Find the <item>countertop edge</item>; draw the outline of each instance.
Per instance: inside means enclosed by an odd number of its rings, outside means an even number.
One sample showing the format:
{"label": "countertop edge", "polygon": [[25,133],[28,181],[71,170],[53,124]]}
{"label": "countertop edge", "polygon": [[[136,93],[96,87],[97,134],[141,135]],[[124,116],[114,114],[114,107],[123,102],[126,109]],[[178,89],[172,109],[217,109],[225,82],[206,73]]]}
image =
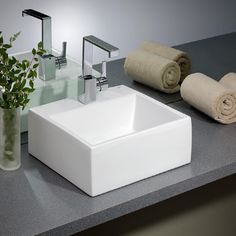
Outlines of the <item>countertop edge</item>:
{"label": "countertop edge", "polygon": [[150,206],[179,195],[186,192],[200,187],[218,180],[236,173],[236,161],[223,167],[205,173],[172,185],[165,188],[148,194],[118,205],[99,212],[97,213],[69,223],[49,230],[42,233],[36,234],[41,236],[50,235],[69,235],[80,232],[103,223],[107,222],[144,208]]}

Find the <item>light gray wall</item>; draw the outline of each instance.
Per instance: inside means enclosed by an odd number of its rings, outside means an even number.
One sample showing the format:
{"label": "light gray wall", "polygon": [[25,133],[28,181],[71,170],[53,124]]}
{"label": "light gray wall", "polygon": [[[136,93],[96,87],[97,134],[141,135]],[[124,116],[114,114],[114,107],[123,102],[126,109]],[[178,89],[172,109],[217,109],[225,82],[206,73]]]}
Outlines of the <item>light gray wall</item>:
{"label": "light gray wall", "polygon": [[96,0],[19,0],[0,0],[0,28],[7,37],[11,34],[21,30],[22,34],[15,46],[14,51],[23,51],[31,49],[40,39],[40,21],[29,17],[25,18],[21,18],[21,10],[27,8],[32,8],[52,16],[53,22],[53,46],[57,49],[61,49],[61,42],[64,40],[68,41],[68,54],[77,60],[81,60],[81,44],[83,36],[91,34],[95,35],[115,45],[121,49],[120,57],[125,57],[127,53],[134,49],[144,40],[152,40],[162,42],[172,46],[188,42],[236,31],[236,19],[235,14],[236,4],[236,0]]}

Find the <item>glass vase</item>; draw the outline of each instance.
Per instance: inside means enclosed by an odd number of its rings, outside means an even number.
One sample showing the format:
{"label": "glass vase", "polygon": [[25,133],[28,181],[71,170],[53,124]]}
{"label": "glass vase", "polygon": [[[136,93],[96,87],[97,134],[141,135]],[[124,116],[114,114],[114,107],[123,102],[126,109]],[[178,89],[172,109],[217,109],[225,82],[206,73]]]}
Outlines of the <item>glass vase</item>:
{"label": "glass vase", "polygon": [[21,164],[21,156],[20,123],[20,108],[6,109],[0,108],[0,167],[1,169],[10,171],[11,170],[15,170],[19,168]]}

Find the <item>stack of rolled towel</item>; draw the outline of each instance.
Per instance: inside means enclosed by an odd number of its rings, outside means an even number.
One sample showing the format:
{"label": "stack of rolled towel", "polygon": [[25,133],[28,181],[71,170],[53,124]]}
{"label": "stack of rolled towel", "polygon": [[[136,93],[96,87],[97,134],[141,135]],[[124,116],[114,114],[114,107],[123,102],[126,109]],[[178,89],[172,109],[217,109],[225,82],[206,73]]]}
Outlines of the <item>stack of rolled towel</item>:
{"label": "stack of rolled towel", "polygon": [[236,73],[231,72],[231,73],[226,74],[219,82],[225,86],[226,87],[235,91],[236,91]]}
{"label": "stack of rolled towel", "polygon": [[144,42],[137,50],[129,54],[125,62],[124,68],[127,74],[132,77],[136,81],[142,83],[161,91],[168,93],[174,93],[180,91],[180,84],[184,79],[190,72],[191,68],[191,61],[187,53],[181,51],[173,48],[168,47],[159,43],[148,42]]}
{"label": "stack of rolled towel", "polygon": [[214,119],[219,122],[224,124],[228,124],[236,122],[236,73],[229,73],[224,76],[219,82],[203,74],[199,73],[195,73],[186,77],[181,86],[181,95],[184,100],[191,105]]}
{"label": "stack of rolled towel", "polygon": [[181,95],[184,100],[199,110],[203,112],[217,121],[224,124],[228,124],[236,122],[236,73],[229,73],[222,78],[219,82],[203,74],[199,73],[190,74],[191,68],[191,61],[189,56],[185,52],[172,48],[166,46],[159,43],[148,42],[144,42],[138,49],[127,56],[124,66],[126,73],[136,81],[147,85],[161,91],[168,93],[175,93],[181,90]]}

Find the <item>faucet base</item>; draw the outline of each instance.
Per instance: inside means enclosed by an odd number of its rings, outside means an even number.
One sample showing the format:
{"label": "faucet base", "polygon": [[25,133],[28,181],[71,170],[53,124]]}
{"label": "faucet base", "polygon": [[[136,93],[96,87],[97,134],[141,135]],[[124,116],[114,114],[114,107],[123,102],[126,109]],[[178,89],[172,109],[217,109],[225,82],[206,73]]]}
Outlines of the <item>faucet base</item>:
{"label": "faucet base", "polygon": [[55,79],[56,75],[55,57],[53,55],[49,54],[47,54],[39,57],[39,78],[46,81],[48,80]]}
{"label": "faucet base", "polygon": [[96,85],[96,78],[91,75],[86,75],[84,76],[79,76],[79,79],[83,81],[83,89],[84,93],[78,97],[78,101],[79,101],[84,104],[87,104],[96,100],[96,90],[97,92]]}

